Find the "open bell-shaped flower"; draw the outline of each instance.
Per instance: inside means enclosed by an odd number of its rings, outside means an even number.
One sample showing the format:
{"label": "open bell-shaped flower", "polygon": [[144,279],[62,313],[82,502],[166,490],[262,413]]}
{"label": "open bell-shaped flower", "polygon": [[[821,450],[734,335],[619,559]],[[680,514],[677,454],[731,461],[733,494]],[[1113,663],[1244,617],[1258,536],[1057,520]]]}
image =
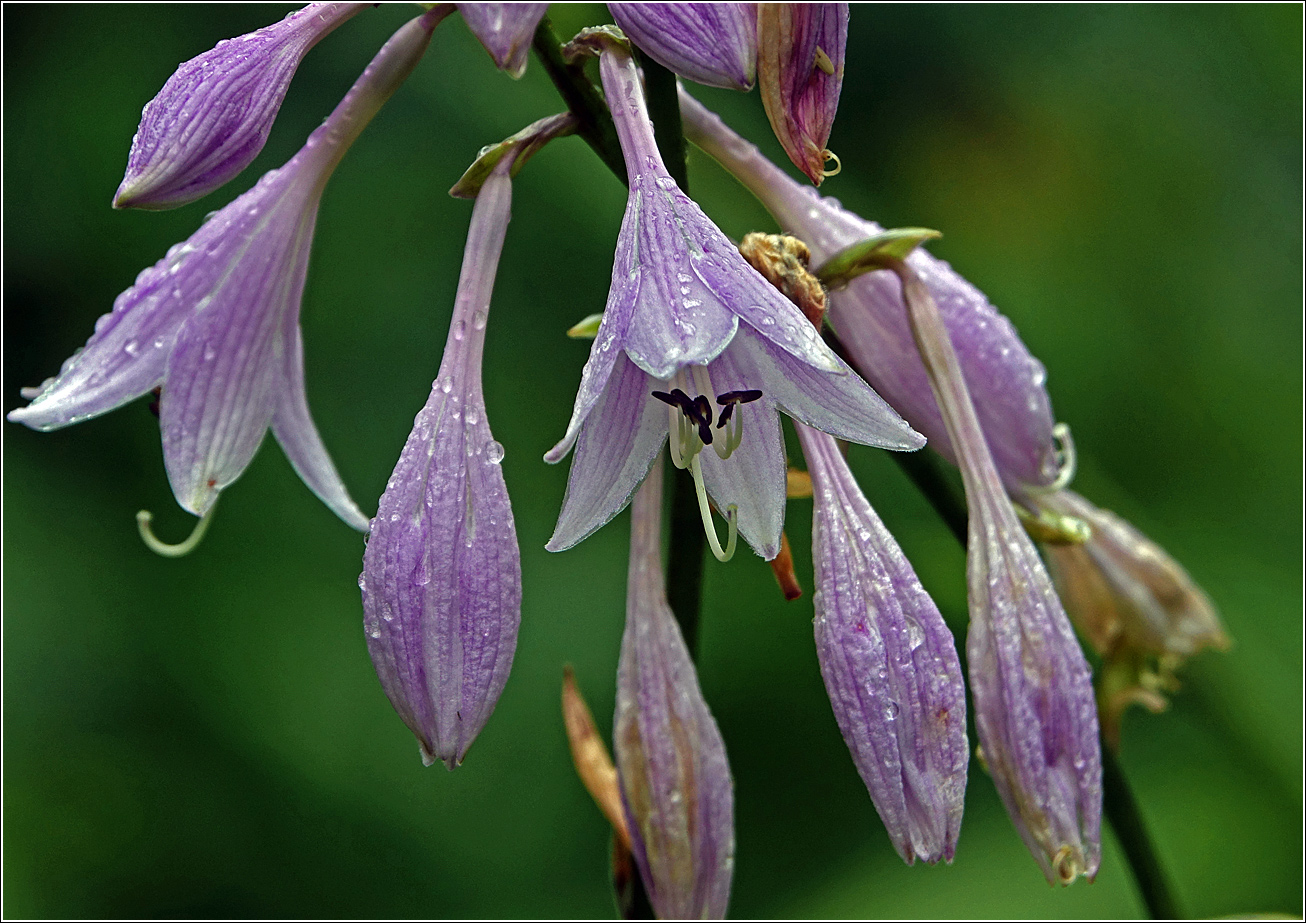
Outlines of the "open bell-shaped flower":
{"label": "open bell-shaped flower", "polygon": [[364,3],[312,3],[263,29],[220,42],[215,48],[181,64],[143,111],[141,122],[132,142],[125,176],[114,198],[115,208],[168,209],[192,202],[224,185],[252,162],[264,146],[295,71],[309,50],[340,24],[366,7]]}
{"label": "open bell-shaped flower", "polygon": [[637,494],[633,506],[626,621],[618,669],[613,748],[632,850],[653,907],[661,919],[721,919],[727,908],[734,864],[733,785],[723,739],[703,696],[686,644],[666,599],[661,557],[662,466],[658,463]]}
{"label": "open bell-shaped flower", "polygon": [[195,234],[137,277],[136,284],[118,297],[111,313],[101,316],[88,343],[65,363],[58,376],[25,393],[32,403],[9,414],[9,419],[42,431],[57,429],[105,413],[158,388],[165,466],[179,505],[198,516],[208,513],[219,493],[241,475],[270,428],[304,482],[346,522],[363,531],[368,521],[347,494],[311,419],[306,401],[299,313],[314,225],[323,188],[345,151],[420,59],[443,12],[436,10],[408,23],[387,42],[337,107],[294,158],[206,221]]}
{"label": "open bell-shaped flower", "polygon": [[470,30],[488,51],[498,67],[514,78],[520,78],[525,71],[535,30],[548,9],[548,3],[457,3],[457,8]]}
{"label": "open bell-shaped flower", "polygon": [[[771,560],[779,551],[785,493],[785,465],[777,410],[848,441],[901,450],[918,449],[924,441],[828,347],[800,311],[745,262],[737,249],[670,177],[656,147],[636,67],[621,42],[600,38],[606,45],[599,67],[626,161],[631,191],[616,250],[610,295],[581,383],[565,438],[546,455],[546,461],[559,462],[574,445],[576,449],[563,506],[549,550],[561,551],[581,541],[623,509],[669,435],[674,462],[694,474],[705,522],[708,517],[707,494],[760,555]],[[709,524],[708,537],[718,557],[727,558]]]}
{"label": "open bell-shaped flower", "polygon": [[635,45],[652,59],[678,75],[702,84],[730,89],[750,90],[756,79],[758,34],[757,29],[757,4],[753,3],[609,3],[608,8],[615,22]]}
{"label": "open bell-shaped flower", "polygon": [[966,731],[964,685],[952,635],[903,553],[860,490],[834,439],[800,424],[796,426],[814,488],[813,534],[815,633],[821,671],[839,727],[897,852],[908,864],[953,859],[961,823],[969,755]]}
{"label": "open bell-shaped flower", "polygon": [[493,439],[486,416],[481,377],[481,361],[492,289],[510,215],[512,156],[503,158],[477,194],[444,357],[427,402],[419,414],[373,519],[360,578],[368,647],[380,681],[393,706],[418,739],[423,759],[428,765],[441,758],[451,770],[459,765],[493,710],[510,672],[520,620],[521,570],[514,522],[501,466],[503,448]]}
{"label": "open bell-shaped flower", "polygon": [[[826,147],[833,124],[843,81],[849,10],[848,3],[763,3],[758,5],[758,84],[767,116],[779,141],[794,164],[816,184],[838,172],[838,158]],[[834,170],[825,168],[829,160],[835,160]]]}

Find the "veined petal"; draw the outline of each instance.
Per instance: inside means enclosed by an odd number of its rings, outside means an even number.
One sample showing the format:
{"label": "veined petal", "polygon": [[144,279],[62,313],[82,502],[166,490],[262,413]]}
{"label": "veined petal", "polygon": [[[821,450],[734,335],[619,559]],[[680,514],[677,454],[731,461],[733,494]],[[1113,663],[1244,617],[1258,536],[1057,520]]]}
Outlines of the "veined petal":
{"label": "veined petal", "polygon": [[490,54],[497,66],[514,78],[520,78],[526,67],[534,32],[548,7],[548,3],[457,3],[457,7],[470,29]]}
{"label": "veined petal", "polygon": [[515,526],[501,467],[503,448],[493,439],[486,417],[479,373],[486,317],[509,216],[511,196],[507,159],[478,195],[466,246],[455,309],[440,371],[383,495],[364,555],[362,589],[369,650],[386,695],[419,741],[425,763],[443,760],[450,769],[458,766],[494,708],[506,682],[513,657],[520,619],[521,573]]}
{"label": "veined petal", "polygon": [[608,8],[617,24],[635,44],[651,58],[678,75],[703,84],[731,89],[749,90],[755,82],[757,50],[757,11],[754,3],[609,3]]}
{"label": "veined petal", "polygon": [[723,740],[699,687],[694,666],[666,598],[660,558],[662,478],[659,463],[638,494],[634,503],[626,621],[618,670],[616,710],[613,737],[614,755],[634,853],[653,908],[661,919],[719,919],[726,914],[733,869],[733,786]]}
{"label": "veined petal", "polygon": [[159,406],[166,469],[180,505],[199,516],[206,513],[219,492],[239,477],[259,446],[271,420],[276,401],[276,389],[283,385],[284,329],[288,316],[299,312],[318,200],[293,190],[276,197],[274,192],[290,187],[294,176],[287,171],[266,185],[274,190],[272,199],[251,192],[228,208],[244,212],[251,223],[248,236],[226,239],[233,253],[229,261],[219,261],[224,274],[182,327],[168,362],[167,377]]}
{"label": "veined petal", "polygon": [[836,112],[843,78],[849,9],[847,3],[762,3],[758,10],[758,82],[766,113],[775,133],[791,160],[817,185],[830,173],[824,168],[831,155],[826,147]]}
{"label": "veined petal", "polygon": [[368,520],[349,495],[324,445],[310,414],[305,393],[302,337],[297,317],[287,316],[283,338],[285,358],[284,379],[278,389],[270,428],[298,475],[321,500],[346,523],[360,531],[367,532]]}
{"label": "veined petal", "polygon": [[741,331],[732,345],[731,360],[741,376],[751,381],[762,382],[763,398],[795,419],[836,437],[861,444],[896,450],[913,451],[926,443],[906,422],[863,381],[840,362],[838,373],[819,371],[776,348],[767,340],[746,329]]}
{"label": "veined petal", "polygon": [[[769,561],[778,554],[785,513],[786,477],[785,455],[778,412],[764,399],[735,407],[733,413],[741,418],[742,441],[728,459],[722,460],[710,447],[699,454],[706,490],[722,514],[731,505],[737,507],[738,531],[761,557]],[[719,393],[759,388],[759,383],[737,368],[731,358],[740,347],[733,345],[710,366],[712,386]],[[717,429],[719,439],[725,430]]]}
{"label": "veined petal", "polygon": [[938,610],[897,545],[854,480],[833,438],[800,424],[797,428],[814,486],[813,551],[816,589],[814,598],[817,653],[834,712],[858,770],[900,856],[910,865],[918,858],[931,863],[954,856],[962,814],[969,753],[966,731],[964,685],[953,639]]}
{"label": "veined petal", "polygon": [[147,104],[131,147],[126,174],[115,196],[114,206],[163,209],[185,205],[220,187],[243,170],[262,150],[294,73],[308,50],[343,22],[366,7],[364,3],[313,3],[268,27],[219,43],[215,48],[180,65],[156,97]]}
{"label": "veined petal", "polygon": [[652,379],[625,356],[619,356],[607,385],[580,434],[558,523],[547,548],[552,551],[562,551],[575,545],[609,521],[627,505],[667,438],[669,421],[666,407],[650,396],[664,385]]}

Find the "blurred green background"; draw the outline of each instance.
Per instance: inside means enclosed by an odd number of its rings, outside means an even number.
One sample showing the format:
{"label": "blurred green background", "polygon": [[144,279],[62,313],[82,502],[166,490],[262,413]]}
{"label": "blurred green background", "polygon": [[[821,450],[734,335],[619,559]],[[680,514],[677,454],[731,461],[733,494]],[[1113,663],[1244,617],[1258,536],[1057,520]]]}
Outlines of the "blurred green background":
{"label": "blurred green background", "polygon": [[[489,330],[484,386],[519,524],[525,591],[516,666],[496,713],[461,770],[423,769],[414,740],[384,699],[365,651],[357,586],[363,542],[304,489],[271,439],[224,501],[205,545],[184,561],[159,560],[140,545],[132,515],[149,507],[164,538],[181,539],[193,522],[173,502],[162,468],[157,421],[141,402],[69,430],[46,435],[4,424],[4,903],[5,916],[608,917],[608,830],[572,772],[557,706],[562,664],[571,662],[602,726],[608,727],[623,610],[627,515],[568,554],[544,552],[568,473],[540,459],[564,429],[587,347],[561,331],[603,305],[625,192],[579,139],[547,148],[521,173]],[[943,230],[933,249],[989,294],[1048,367],[1057,417],[1072,423],[1082,462],[1076,487],[1167,546],[1218,603],[1236,648],[1195,658],[1170,712],[1126,719],[1123,760],[1186,911],[1199,915],[1302,910],[1301,252],[1302,12],[1299,6],[858,7],[852,11],[846,83],[831,143],[845,167],[824,189],[867,217]],[[110,211],[140,110],[182,60],[283,16],[286,6],[100,6],[4,6],[4,410],[60,366],[139,271],[301,144],[411,7],[370,9],[325,40],[304,62],[265,150],[247,174],[203,202],[166,214]],[[707,567],[701,678],[728,745],[738,795],[734,916],[1132,917],[1144,911],[1110,832],[1098,882],[1051,890],[1009,825],[987,777],[974,765],[956,864],[908,869],[897,859],[841,741],[815,665],[810,597],[785,605],[762,561],[748,554]],[[471,206],[444,194],[480,148],[561,107],[538,64],[518,84],[498,73],[457,17],[439,27],[428,57],[345,158],[324,198],[303,312],[310,398],[320,430],[354,495],[372,510],[440,361]],[[852,456],[865,488],[955,627],[965,623],[962,552],[888,459],[866,449]],[[690,159],[693,192],[729,235],[775,228],[757,204],[704,156]],[[736,127],[781,158],[756,96],[695,89]],[[809,588],[810,506],[792,502],[788,530]],[[609,20],[602,6],[554,6],[560,33]]]}

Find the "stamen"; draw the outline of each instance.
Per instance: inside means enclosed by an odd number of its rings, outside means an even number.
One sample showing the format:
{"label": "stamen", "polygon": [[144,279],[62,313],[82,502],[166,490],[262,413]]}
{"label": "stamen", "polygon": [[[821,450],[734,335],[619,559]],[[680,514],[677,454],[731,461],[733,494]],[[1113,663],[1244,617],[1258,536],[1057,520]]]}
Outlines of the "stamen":
{"label": "stamen", "polygon": [[1077,458],[1073,441],[1068,423],[1057,423],[1052,430],[1052,435],[1058,444],[1058,453],[1060,466],[1057,477],[1049,487],[1049,490],[1059,490],[1069,485],[1075,474]]}
{"label": "stamen", "polygon": [[212,520],[216,506],[216,501],[199,520],[189,537],[180,543],[174,544],[164,543],[155,536],[151,526],[153,515],[149,510],[140,510],[136,515],[139,533],[144,544],[152,551],[161,556],[171,558],[180,558],[192,552],[203,538]]}
{"label": "stamen", "polygon": [[719,562],[727,562],[732,558],[736,550],[738,534],[737,508],[733,503],[728,507],[725,514],[728,525],[728,538],[726,548],[722,549],[717,536],[704,486],[699,459],[696,455],[692,461],[690,470],[694,481],[702,520],[710,549]]}
{"label": "stamen", "polygon": [[733,424],[724,434],[723,444],[714,445],[714,449],[722,460],[727,459],[742,442],[742,415],[734,416],[735,404],[748,403],[759,399],[762,395],[761,390],[749,389],[726,392],[717,396],[717,403],[723,407],[718,422],[718,429],[725,428],[733,419]]}

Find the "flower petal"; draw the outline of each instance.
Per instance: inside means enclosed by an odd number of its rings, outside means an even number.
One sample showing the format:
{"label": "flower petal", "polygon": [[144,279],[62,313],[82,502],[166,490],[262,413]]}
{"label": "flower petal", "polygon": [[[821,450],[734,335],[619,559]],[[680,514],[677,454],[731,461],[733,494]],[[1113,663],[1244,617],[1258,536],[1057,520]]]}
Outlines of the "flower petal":
{"label": "flower petal", "polygon": [[663,384],[653,380],[625,356],[619,356],[605,389],[581,431],[559,519],[553,535],[546,547],[551,551],[562,551],[575,545],[609,521],[625,507],[666,440],[669,428],[668,409],[650,395]]}
{"label": "flower petal", "polygon": [[840,362],[841,370],[837,373],[823,372],[795,359],[748,329],[742,329],[735,341],[732,359],[743,377],[751,381],[762,382],[763,398],[795,419],[836,437],[861,444],[896,450],[912,451],[923,446],[926,440],[918,434],[860,378]]}
{"label": "flower petal", "polygon": [[[761,557],[771,561],[779,552],[785,511],[786,481],[785,454],[778,413],[765,399],[736,406],[733,412],[742,422],[742,441],[728,459],[723,460],[709,447],[701,451],[699,457],[706,490],[722,513],[731,505],[737,506],[738,530]],[[712,386],[719,393],[754,389],[759,383],[739,370],[731,360],[738,347],[733,345],[710,366]],[[717,435],[720,439],[726,430],[717,429]]]}
{"label": "flower petal", "polygon": [[755,82],[758,37],[756,5],[751,3],[609,3],[608,8],[616,23],[637,46],[651,58],[678,75],[702,84],[730,89],[749,90]]}
{"label": "flower petal", "polygon": [[302,337],[297,317],[288,315],[283,338],[285,358],[284,380],[277,390],[271,425],[272,432],[297,473],[307,486],[343,520],[352,527],[363,532],[368,531],[368,519],[351,498],[332,461],[311,418],[305,392]]}

